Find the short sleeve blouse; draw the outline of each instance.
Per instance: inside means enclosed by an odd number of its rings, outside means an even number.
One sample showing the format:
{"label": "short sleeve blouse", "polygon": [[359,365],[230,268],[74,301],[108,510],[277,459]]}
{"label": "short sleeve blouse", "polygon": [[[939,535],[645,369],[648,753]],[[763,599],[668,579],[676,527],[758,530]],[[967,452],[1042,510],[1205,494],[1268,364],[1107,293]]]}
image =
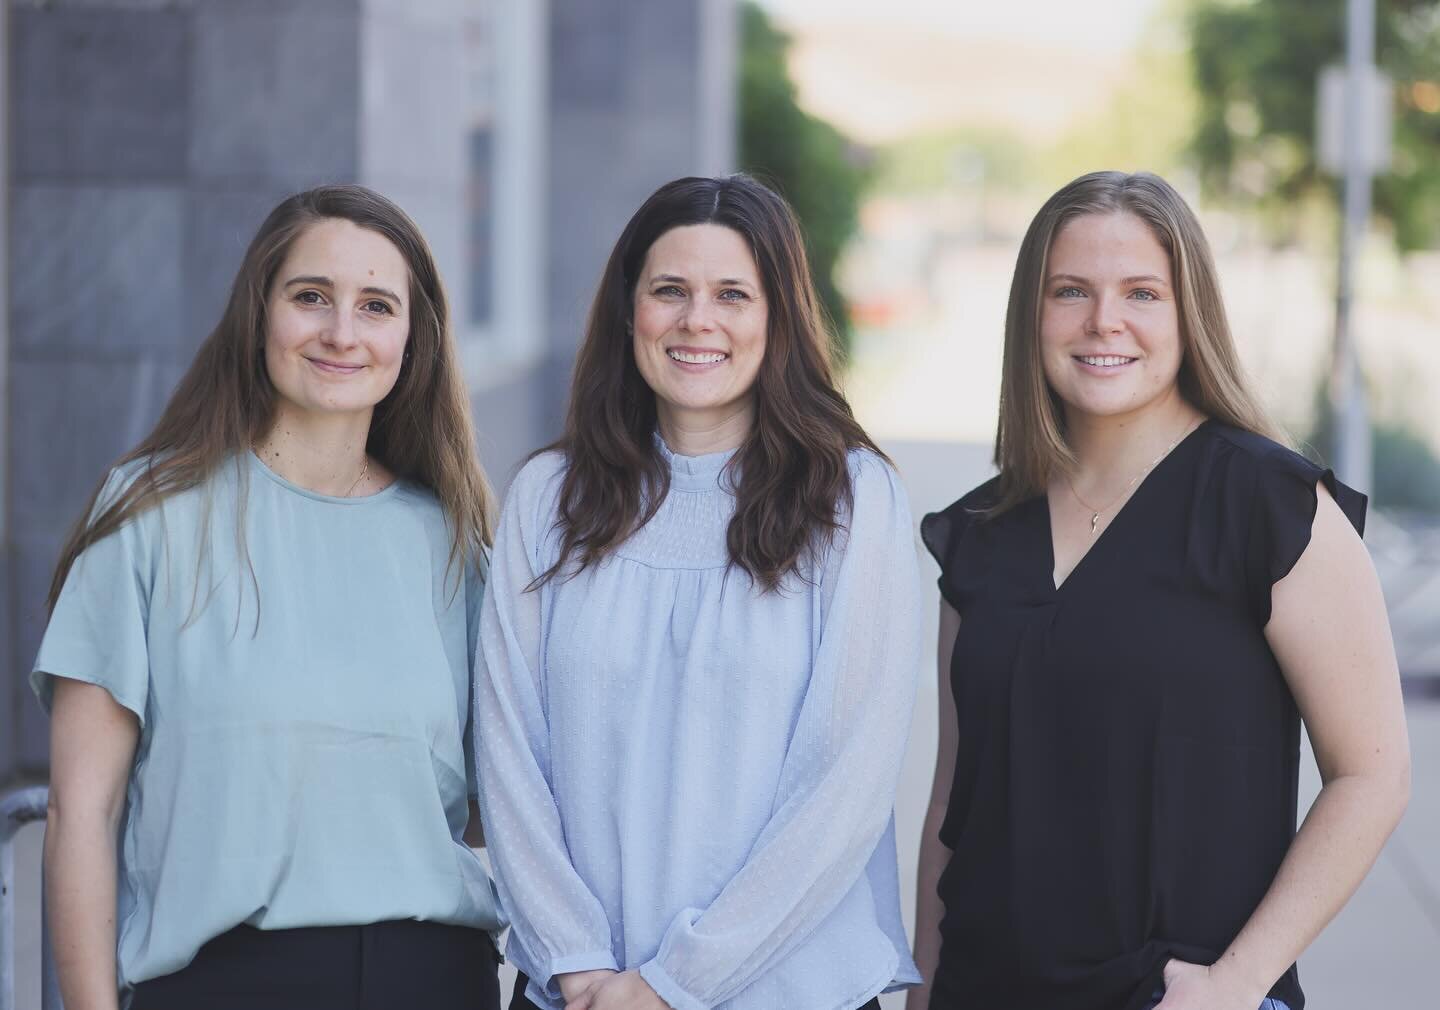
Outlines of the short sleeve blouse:
{"label": "short sleeve blouse", "polygon": [[[70,570],[35,661],[31,684],[48,709],[56,677],[97,684],[141,723],[120,837],[118,967],[125,986],[182,969],[205,941],[241,923],[274,929],[416,918],[497,931],[503,927],[492,885],[480,859],[461,839],[475,785],[468,741],[474,632],[482,588],[478,570],[461,574],[449,563],[450,535],[435,496],[405,481],[364,499],[318,495],[284,481],[247,452],[201,487],[175,495],[86,549]],[[113,473],[100,499],[109,502],[139,470]],[[236,537],[241,481],[245,487],[245,555]]]}
{"label": "short sleeve blouse", "polygon": [[[1263,437],[1207,420],[1150,473],[1058,590],[1054,584],[1048,504],[1043,495],[988,518],[997,483],[989,482],[922,522],[922,538],[941,565],[940,590],[961,617],[951,672],[957,710],[959,749],[942,842],[954,852],[939,887],[946,906],[935,1007],[1000,1006],[1093,1010],[1141,1007],[1156,989],[1168,957],[1208,964],[1216,960],[1261,900],[1295,831],[1300,729],[1297,707],[1264,636],[1273,585],[1290,571],[1309,542],[1321,482],[1358,530],[1363,529],[1365,499],[1301,456]],[[1304,1000],[1293,965],[1269,994],[1300,1010]]]}

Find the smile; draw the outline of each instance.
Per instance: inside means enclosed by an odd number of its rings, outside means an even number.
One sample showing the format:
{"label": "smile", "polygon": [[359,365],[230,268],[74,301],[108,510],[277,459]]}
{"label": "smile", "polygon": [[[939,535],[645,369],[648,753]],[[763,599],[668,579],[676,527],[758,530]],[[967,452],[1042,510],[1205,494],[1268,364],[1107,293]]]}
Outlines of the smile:
{"label": "smile", "polygon": [[358,364],[348,364],[307,357],[306,360],[312,365],[318,369],[325,372],[338,375],[350,375],[362,370],[365,366]]}
{"label": "smile", "polygon": [[684,364],[694,364],[701,365],[716,364],[724,361],[728,358],[728,354],[715,351],[695,351],[684,349],[673,348],[666,351],[667,356],[672,360]]}
{"label": "smile", "polygon": [[1074,359],[1092,367],[1107,368],[1119,367],[1131,364],[1137,359],[1133,357],[1110,355],[1099,356],[1077,355]]}

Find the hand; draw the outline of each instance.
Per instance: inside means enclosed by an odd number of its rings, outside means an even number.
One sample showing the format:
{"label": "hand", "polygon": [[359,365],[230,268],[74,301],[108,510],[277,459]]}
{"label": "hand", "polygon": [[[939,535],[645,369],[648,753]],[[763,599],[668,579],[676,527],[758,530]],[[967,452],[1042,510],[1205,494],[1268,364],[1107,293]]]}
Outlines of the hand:
{"label": "hand", "polygon": [[1163,970],[1165,990],[1164,997],[1153,1010],[1256,1010],[1267,996],[1264,991],[1256,992],[1226,975],[1217,968],[1189,963],[1171,958]]}
{"label": "hand", "polygon": [[555,977],[568,1007],[583,998],[595,988],[615,975],[615,971],[611,969],[597,969],[591,970],[562,973]]}
{"label": "hand", "polygon": [[658,996],[637,970],[628,970],[611,976],[588,990],[577,1001],[567,1001],[565,1010],[670,1010],[669,1006]]}

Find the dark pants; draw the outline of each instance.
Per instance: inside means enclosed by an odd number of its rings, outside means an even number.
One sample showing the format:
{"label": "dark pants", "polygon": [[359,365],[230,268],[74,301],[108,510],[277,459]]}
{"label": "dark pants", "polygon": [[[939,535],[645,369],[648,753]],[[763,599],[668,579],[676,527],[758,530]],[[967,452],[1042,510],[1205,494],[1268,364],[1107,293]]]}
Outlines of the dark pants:
{"label": "dark pants", "polygon": [[180,971],[136,985],[132,1010],[392,1010],[411,1007],[429,1010],[500,1010],[495,947],[482,930],[407,920],[356,926],[263,930],[241,925],[206,943],[191,963]]}
{"label": "dark pants", "polygon": [[[525,990],[529,980],[523,973],[517,972],[516,983],[509,1006],[509,1010],[538,1010],[535,1004],[528,1000],[525,995]],[[871,1000],[857,1010],[880,1010],[879,998]],[[131,1010],[141,1010],[137,1006]]]}

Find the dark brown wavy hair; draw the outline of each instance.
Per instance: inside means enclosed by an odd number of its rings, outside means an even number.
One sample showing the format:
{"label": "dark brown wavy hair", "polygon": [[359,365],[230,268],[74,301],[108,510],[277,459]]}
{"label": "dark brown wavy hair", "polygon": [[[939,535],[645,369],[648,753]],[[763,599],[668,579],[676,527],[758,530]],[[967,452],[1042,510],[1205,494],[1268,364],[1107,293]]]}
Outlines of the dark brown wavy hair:
{"label": "dark brown wavy hair", "polygon": [[831,359],[832,337],[815,291],[799,226],[789,206],[778,194],[747,175],[716,178],[687,177],[664,185],[645,201],[623,230],[603,271],[576,362],[564,435],[545,450],[560,450],[568,462],[559,498],[557,524],[562,536],[559,560],[534,583],[542,586],[575,562],[571,576],[598,562],[654,516],[668,492],[670,471],[656,443],[656,398],[637,368],[630,329],[636,284],[648,251],[658,238],[673,228],[708,223],[732,229],[747,241],[759,271],[768,308],[767,344],[754,387],[754,426],[726,467],[738,501],[726,535],[730,563],[748,574],[766,592],[777,589],[788,572],[799,572],[809,553],[827,544],[853,501],[846,454],[858,446],[884,456],[855,419],[835,380]]}
{"label": "dark brown wavy hair", "polygon": [[[297,238],[310,224],[329,219],[346,220],[384,236],[398,249],[408,266],[410,281],[410,326],[405,355],[395,386],[374,409],[366,450],[396,476],[420,484],[436,494],[452,531],[451,568],[477,562],[492,536],[493,496],[476,455],[469,400],[450,331],[447,301],[434,259],[418,227],[394,202],[357,184],[319,187],[287,198],[269,214],[245,253],[221,319],[200,348],[152,432],[115,465],[138,464],[133,481],[95,513],[102,480],[66,540],[50,585],[48,605],[52,611],[73,563],[89,545],[113,533],[133,517],[172,496],[203,485],[224,462],[248,451],[274,425],[278,395],[265,365],[268,297],[277,272]],[[237,517],[237,540],[244,555],[244,484]]]}

